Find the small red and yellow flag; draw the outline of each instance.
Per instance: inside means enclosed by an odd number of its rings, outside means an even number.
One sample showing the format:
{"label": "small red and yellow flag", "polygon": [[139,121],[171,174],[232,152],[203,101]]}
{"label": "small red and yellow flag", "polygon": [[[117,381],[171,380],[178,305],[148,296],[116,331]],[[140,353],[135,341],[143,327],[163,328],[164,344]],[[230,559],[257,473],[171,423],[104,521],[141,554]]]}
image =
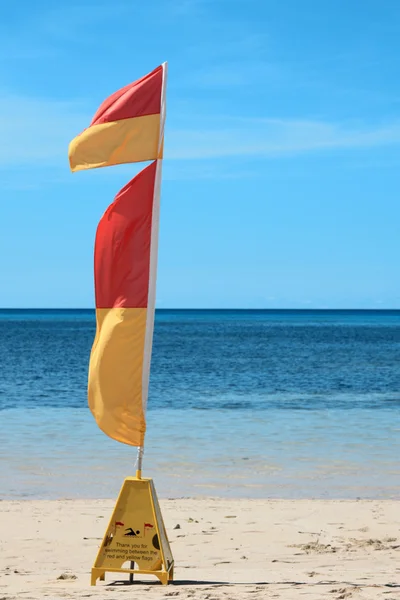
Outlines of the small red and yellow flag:
{"label": "small red and yellow flag", "polygon": [[69,148],[69,157],[70,167],[73,172],[88,169],[127,163],[154,160],[162,157],[162,150],[163,128],[165,114],[165,90],[166,64],[164,63],[149,74],[119,90],[106,99],[95,114],[89,127],[71,141]]}

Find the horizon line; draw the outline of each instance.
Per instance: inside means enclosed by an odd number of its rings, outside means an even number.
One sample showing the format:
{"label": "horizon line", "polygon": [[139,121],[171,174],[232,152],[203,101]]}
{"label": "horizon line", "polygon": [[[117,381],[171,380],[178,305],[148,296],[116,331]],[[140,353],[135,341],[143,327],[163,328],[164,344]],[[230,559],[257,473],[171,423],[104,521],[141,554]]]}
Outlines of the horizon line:
{"label": "horizon line", "polygon": [[[187,307],[183,308],[171,307],[156,307],[155,311],[306,311],[361,311],[378,311],[382,312],[391,311],[400,311],[400,307],[396,308],[379,308],[375,307],[365,308],[367,307],[359,308],[355,307],[339,308],[327,307],[321,308],[287,307],[283,308],[273,307],[260,307],[256,308],[236,307],[223,308],[219,307],[209,307],[203,308],[199,307],[191,308]],[[0,307],[0,311],[95,311],[97,307],[13,307]]]}

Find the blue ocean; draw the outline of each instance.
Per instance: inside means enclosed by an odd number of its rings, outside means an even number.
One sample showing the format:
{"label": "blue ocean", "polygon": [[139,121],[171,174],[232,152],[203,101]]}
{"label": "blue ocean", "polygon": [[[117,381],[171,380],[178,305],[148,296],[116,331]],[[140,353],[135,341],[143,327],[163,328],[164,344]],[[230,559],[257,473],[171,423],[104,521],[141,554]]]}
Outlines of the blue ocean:
{"label": "blue ocean", "polygon": [[[148,410],[148,423],[143,474],[154,478],[159,495],[165,497],[214,496],[290,498],[399,498],[400,490],[400,311],[192,310],[158,310],[156,316]],[[0,310],[0,498],[115,498],[124,477],[135,473],[136,449],[113,441],[99,430],[87,406],[86,391],[88,362],[95,331],[95,319],[93,310]]]}

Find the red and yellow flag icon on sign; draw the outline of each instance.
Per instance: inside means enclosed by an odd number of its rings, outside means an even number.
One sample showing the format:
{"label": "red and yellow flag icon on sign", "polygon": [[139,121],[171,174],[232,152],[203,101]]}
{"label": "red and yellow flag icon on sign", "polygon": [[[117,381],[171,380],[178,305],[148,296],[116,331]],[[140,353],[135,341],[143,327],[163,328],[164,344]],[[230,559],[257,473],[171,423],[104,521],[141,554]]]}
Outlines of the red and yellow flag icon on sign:
{"label": "red and yellow flag icon on sign", "polygon": [[94,259],[96,310],[96,334],[90,358],[88,388],[89,406],[101,430],[118,441],[135,446],[143,446],[146,427],[145,415],[147,402],[154,321],[162,154],[165,118],[166,63],[151,73],[111,95],[99,108],[88,128],[71,142],[69,152],[71,170],[76,171],[119,164],[152,160],[151,164],[144,169],[119,192],[100,220],[96,234]]}

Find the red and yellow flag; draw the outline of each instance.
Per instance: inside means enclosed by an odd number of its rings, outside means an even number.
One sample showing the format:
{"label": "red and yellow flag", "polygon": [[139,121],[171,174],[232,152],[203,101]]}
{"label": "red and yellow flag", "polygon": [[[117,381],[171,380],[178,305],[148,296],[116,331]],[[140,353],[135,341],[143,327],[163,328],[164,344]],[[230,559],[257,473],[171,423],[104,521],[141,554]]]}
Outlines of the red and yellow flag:
{"label": "red and yellow flag", "polygon": [[69,157],[70,167],[73,172],[82,170],[126,163],[147,161],[162,158],[162,146],[159,142],[163,139],[163,127],[165,119],[165,94],[166,64],[163,64],[149,74],[117,91],[104,101],[94,116],[89,127],[71,141],[69,148]]}
{"label": "red and yellow flag", "polygon": [[150,367],[154,312],[161,167],[161,161],[155,161],[142,171],[120,191],[101,219],[97,231],[95,245],[95,286],[97,331],[91,355],[89,370],[89,406],[100,428],[111,437],[127,444],[143,446],[145,431],[145,416]]}
{"label": "red and yellow flag", "polygon": [[96,310],[96,334],[89,363],[88,392],[89,406],[101,430],[118,441],[135,446],[143,446],[146,427],[145,417],[148,393],[154,320],[161,176],[165,113],[166,63],[148,75],[110,96],[99,108],[89,128],[72,141],[69,148],[70,170],[75,171],[117,164],[153,160],[151,164],[144,169],[119,192],[100,220],[96,233],[94,262]]}

